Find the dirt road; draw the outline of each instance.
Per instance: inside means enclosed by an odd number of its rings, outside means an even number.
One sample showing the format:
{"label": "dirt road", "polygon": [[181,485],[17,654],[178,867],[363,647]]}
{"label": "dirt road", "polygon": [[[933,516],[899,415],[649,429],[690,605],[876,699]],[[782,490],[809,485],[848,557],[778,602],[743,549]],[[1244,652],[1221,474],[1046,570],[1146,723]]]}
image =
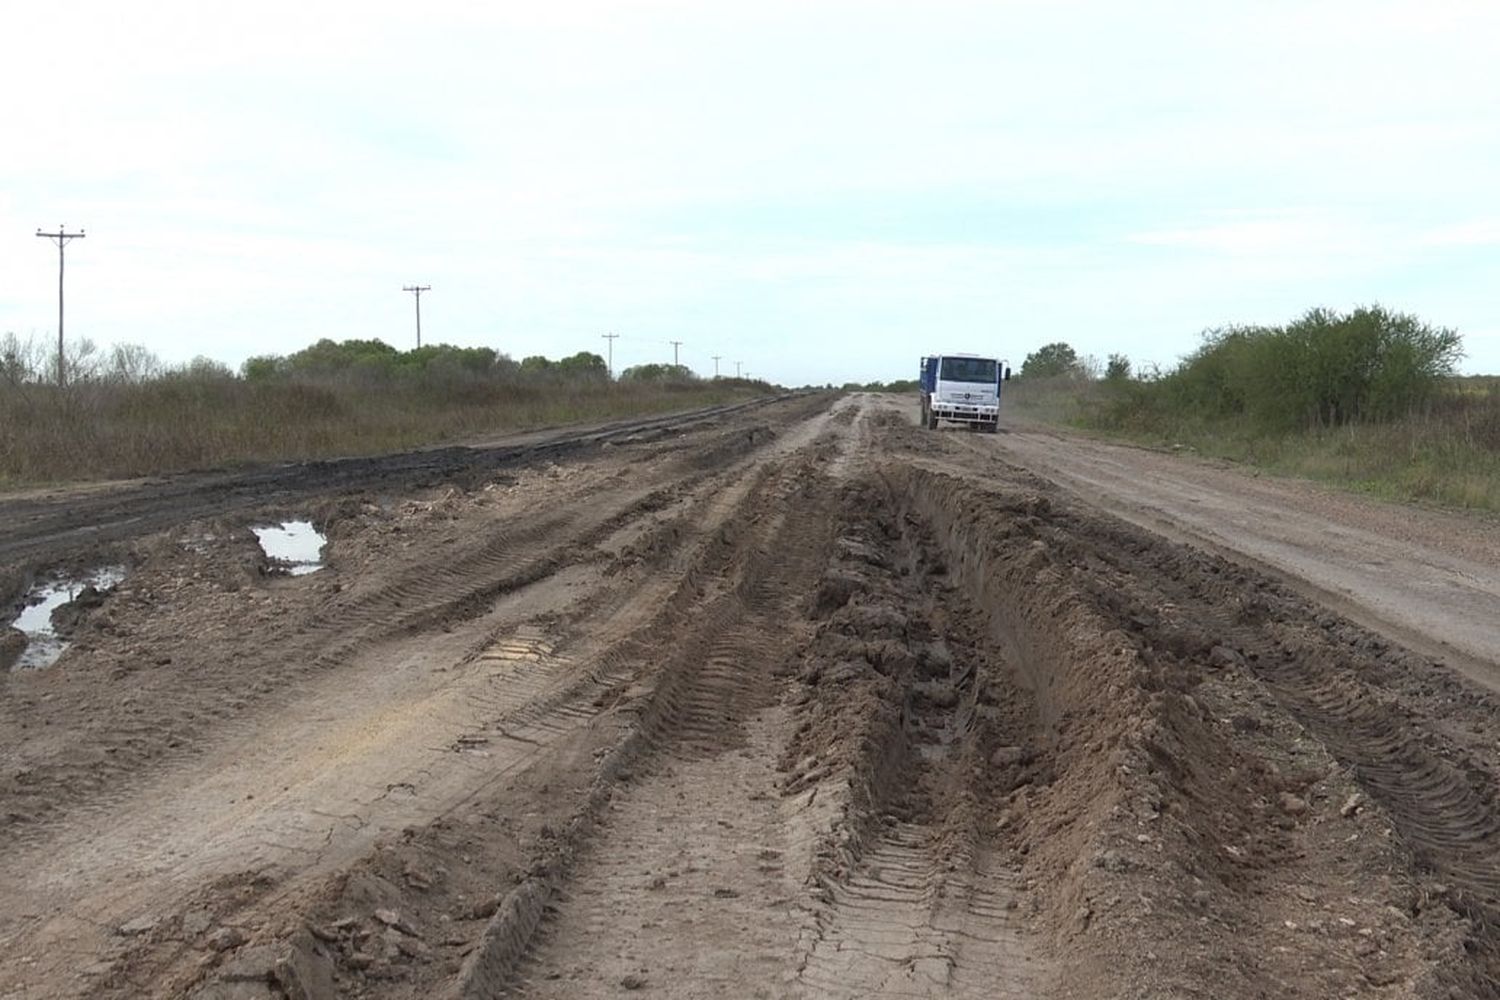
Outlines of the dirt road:
{"label": "dirt road", "polygon": [[1500,553],[1500,520],[1380,502],[1306,483],[1255,475],[1245,470],[1033,428],[1010,429],[997,449],[979,445],[982,454],[997,451],[1005,460],[1067,488],[1090,503],[1162,534],[1251,562],[1289,582],[1308,595],[1432,655],[1449,658],[1486,686],[1500,688]]}
{"label": "dirt road", "polygon": [[[406,456],[333,481],[295,470],[268,496],[245,487],[220,504],[200,481],[177,516],[142,483],[129,503],[22,498],[0,540],[12,591],[33,572],[109,557],[127,566],[126,580],[80,618],[55,666],[0,675],[0,996],[369,997],[1489,997],[1500,991],[1500,700],[1485,686],[1498,656],[1482,623],[1496,596],[1494,544],[1472,519],[1393,509],[1191,462],[1024,430],[993,436],[919,430],[905,399],[797,397],[675,418],[430,466]],[[248,526],[296,514],[328,534],[327,567],[305,577],[270,574]],[[91,502],[110,512],[104,551],[81,549]]]}

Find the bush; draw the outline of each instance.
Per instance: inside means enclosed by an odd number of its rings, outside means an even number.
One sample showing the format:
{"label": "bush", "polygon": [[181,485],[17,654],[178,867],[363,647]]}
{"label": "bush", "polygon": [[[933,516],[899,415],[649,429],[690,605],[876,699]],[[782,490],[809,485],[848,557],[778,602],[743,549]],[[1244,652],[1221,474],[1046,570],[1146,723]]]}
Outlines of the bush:
{"label": "bush", "polygon": [[1063,342],[1055,342],[1044,346],[1027,355],[1019,374],[1024,378],[1046,378],[1074,373],[1080,369],[1080,360],[1075,350],[1069,345]]}
{"label": "bush", "polygon": [[696,381],[697,377],[688,366],[663,364],[645,364],[626,368],[621,374],[621,381],[656,382],[689,382]]}
{"label": "bush", "polygon": [[1452,330],[1432,327],[1411,316],[1376,307],[1361,307],[1346,315],[1316,308],[1284,327],[1227,327],[1207,332],[1203,345],[1166,376],[1148,381],[1109,378],[1119,384],[1091,413],[1090,420],[1106,425],[1159,429],[1178,421],[1236,420],[1268,432],[1335,427],[1351,423],[1395,419],[1432,400],[1462,355],[1460,337]]}

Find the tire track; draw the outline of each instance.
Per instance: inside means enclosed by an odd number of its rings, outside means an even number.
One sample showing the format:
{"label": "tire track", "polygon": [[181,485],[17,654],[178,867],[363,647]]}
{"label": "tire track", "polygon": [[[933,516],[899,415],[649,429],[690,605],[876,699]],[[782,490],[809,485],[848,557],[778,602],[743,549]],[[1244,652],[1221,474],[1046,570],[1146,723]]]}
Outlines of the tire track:
{"label": "tire track", "polygon": [[[899,712],[853,720],[866,728],[852,769],[857,785],[844,805],[843,832],[822,847],[821,899],[795,980],[802,996],[813,998],[945,997],[1034,998],[1041,995],[1041,981],[1019,912],[1018,875],[978,804],[1000,799],[994,773],[984,768],[982,747],[1015,728],[981,701],[981,686],[1003,679],[1008,670],[985,659],[969,638],[962,601],[936,602],[930,593],[913,592],[910,580],[927,580],[934,563],[924,525],[908,517],[897,532],[888,525],[855,523],[840,542],[844,571],[862,575],[861,597],[834,611],[827,624],[835,634],[863,633],[853,610],[872,605],[900,609],[899,650],[883,649],[893,685],[883,697],[899,701]],[[888,498],[882,488],[865,494]],[[1025,701],[1013,690],[1013,704]]]}
{"label": "tire track", "polygon": [[[497,599],[542,582],[570,567],[594,560],[593,543],[631,520],[645,517],[681,490],[699,487],[708,475],[699,473],[687,481],[625,493],[600,512],[548,514],[525,525],[494,531],[473,553],[448,566],[423,563],[394,582],[320,610],[311,621],[267,642],[253,661],[240,664],[237,698],[204,705],[198,724],[166,734],[152,720],[135,725],[137,733],[173,739],[182,749],[155,757],[152,774],[205,750],[193,738],[193,729],[210,725],[214,745],[247,738],[264,725],[264,717],[290,711],[308,677],[335,670],[358,669],[360,657],[439,625],[452,629],[487,613]],[[42,763],[32,766],[33,782],[52,787],[47,814],[37,814],[13,832],[16,846],[45,842],[59,823],[101,821],[137,792],[137,779],[145,776],[135,755],[114,750],[89,767],[93,778],[69,771],[66,764]],[[124,730],[93,733],[94,739],[130,735]],[[77,797],[75,804],[57,792],[70,788]],[[186,693],[188,703],[202,700],[195,691]]]}
{"label": "tire track", "polygon": [[1014,873],[984,848],[965,861],[940,860],[932,829],[922,824],[896,823],[868,850],[848,882],[834,891],[833,909],[799,977],[806,995],[830,1000],[883,997],[1032,998],[1038,995],[1015,902],[1018,895]]}
{"label": "tire track", "polygon": [[[770,969],[796,938],[763,920],[749,926],[743,888],[723,876],[753,863],[755,876],[783,898],[782,926],[793,917],[779,859],[772,736],[777,673],[796,640],[795,616],[827,546],[816,478],[808,475],[819,448],[799,448],[757,476],[741,496],[720,498],[724,526],[713,538],[707,558],[687,571],[675,607],[648,625],[623,652],[651,689],[633,708],[635,721],[628,739],[601,763],[600,782],[548,876],[515,892],[452,991],[459,997],[610,995],[644,974],[612,969],[611,949],[629,949],[631,937],[647,930],[653,940],[695,940],[671,929],[692,926],[694,934],[756,940],[750,958],[719,963],[705,956],[742,954],[692,948],[696,981],[743,988],[742,977]],[[758,792],[758,819],[746,847],[744,796]],[[614,919],[622,910],[657,913],[658,927]],[[694,830],[689,849],[676,834],[678,829]],[[642,866],[660,869],[642,879],[637,872]],[[673,862],[685,848],[696,860]]]}
{"label": "tire track", "polygon": [[[644,623],[660,610],[661,602],[697,592],[702,559],[717,565],[734,556],[721,542],[716,529],[737,512],[723,503],[725,496],[763,500],[768,471],[754,463],[729,476],[727,487],[701,490],[696,502],[698,530],[688,537],[678,536],[681,564],[692,568],[676,594],[657,585],[632,589],[625,600],[591,616],[589,632],[574,639],[531,624],[507,631],[468,659],[472,668],[485,671],[482,691],[467,687],[462,710],[488,719],[485,724],[460,733],[432,763],[386,790],[401,797],[398,814],[384,823],[388,829],[450,815],[549,756],[618,705],[641,668]],[[269,888],[254,900],[254,909],[265,914],[293,910],[306,891],[306,877]],[[674,707],[676,716],[708,733],[714,724],[698,719],[713,708],[692,697]],[[307,869],[306,876],[347,862],[350,843],[340,855],[329,854],[320,865]],[[164,969],[176,960],[195,956],[190,948],[160,959]],[[716,667],[725,686],[739,688],[737,677]],[[234,843],[218,843],[214,853],[234,857]],[[711,661],[722,663],[728,652],[709,650]],[[687,609],[668,607],[668,616],[675,619]],[[357,836],[351,846],[369,843],[369,836]],[[762,488],[744,491],[746,481]],[[171,981],[165,970],[155,978]],[[681,697],[675,689],[667,701]],[[716,603],[729,604],[727,594]]]}
{"label": "tire track", "polygon": [[[164,797],[158,823],[147,829],[116,819],[114,830],[135,831],[121,850],[105,853],[116,868],[135,864],[177,887],[150,900],[151,908],[178,906],[177,893],[196,884],[196,873],[222,863],[237,872],[253,872],[272,862],[284,871],[239,899],[241,911],[268,914],[296,907],[314,879],[337,869],[371,845],[379,832],[443,815],[547,755],[619,702],[640,664],[618,648],[669,592],[655,583],[632,591],[576,642],[558,630],[556,595],[549,601],[548,630],[509,627],[494,636],[495,598],[519,608],[530,585],[602,557],[594,545],[687,495],[684,517],[702,519],[674,540],[679,548],[719,558],[720,499],[763,479],[766,457],[757,453],[766,437],[714,443],[716,470],[674,459],[646,483],[602,494],[605,501],[545,511],[514,528],[499,530],[468,555],[447,565],[420,565],[415,573],[324,609],[308,626],[266,650],[257,683],[267,685],[259,704],[263,712],[307,698],[324,718],[304,720],[316,727],[298,736],[318,740],[317,753],[287,754],[281,733],[242,715],[215,734],[224,745],[255,734],[257,751],[207,779],[203,794],[232,794],[240,771],[253,771],[261,748],[287,760],[255,773],[268,787],[254,787],[253,804],[203,805],[199,817],[212,817],[215,832],[175,822],[181,791]],[[45,918],[50,927],[11,925],[7,938],[32,933],[75,939],[92,936],[123,913],[135,884],[112,883],[95,870],[88,900]],[[299,801],[342,770],[366,771],[363,755],[394,732],[411,734],[381,772],[384,785],[367,790],[340,778],[333,797],[361,796],[369,806],[348,811]],[[152,956],[135,954],[131,964],[157,982],[172,983],[201,957],[188,941],[161,940]],[[102,823],[140,787],[116,782],[67,815],[80,828]],[[417,682],[420,698],[385,684],[386,669],[422,674],[400,661],[406,648],[454,678]],[[353,687],[338,682],[344,663],[382,669],[373,682]],[[423,746],[422,733],[453,731],[454,719],[486,719],[435,746]],[[284,673],[311,675],[296,691],[269,683]],[[277,654],[284,647],[322,649],[309,663]],[[92,859],[78,866],[94,868],[100,852],[82,843]],[[307,821],[293,824],[289,812],[306,812]],[[429,635],[437,623],[461,627]],[[369,725],[356,718],[373,710]]]}
{"label": "tire track", "polygon": [[448,632],[484,615],[496,600],[607,557],[595,545],[629,525],[643,521],[678,498],[712,491],[714,483],[736,481],[736,468],[753,457],[773,436],[729,430],[710,434],[704,445],[715,456],[713,462],[696,462],[693,449],[663,464],[651,480],[597,493],[604,501],[530,513],[518,523],[490,527],[470,552],[453,561],[428,560],[393,568],[391,580],[365,592],[346,592],[271,637],[229,677],[219,678],[212,688],[189,687],[175,696],[180,706],[199,706],[167,732],[153,719],[138,724],[135,732],[159,737],[135,740],[127,722],[122,728],[92,727],[86,739],[70,747],[70,757],[88,757],[82,766],[63,759],[28,760],[25,745],[16,748],[16,769],[25,771],[30,788],[46,790],[14,813],[27,819],[10,827],[18,844],[40,843],[79,806],[83,818],[107,816],[132,794],[145,763],[153,774],[202,752],[205,732],[214,745],[247,736],[267,713],[280,714],[295,707],[297,688],[315,673],[356,668],[363,657],[437,626]]}
{"label": "tire track", "polygon": [[1360,784],[1383,807],[1413,855],[1415,863],[1441,880],[1437,890],[1447,904],[1472,922],[1469,944],[1474,966],[1456,971],[1464,986],[1482,996],[1500,995],[1500,785],[1494,772],[1443,737],[1407,705],[1374,692],[1346,674],[1326,675],[1314,665],[1328,656],[1326,650],[1305,649],[1295,658],[1257,656],[1251,668],[1266,681],[1269,692],[1342,762],[1351,768]]}
{"label": "tire track", "polygon": [[684,429],[743,411],[764,408],[790,399],[784,396],[708,407],[679,413],[633,419],[590,428],[567,428],[517,436],[514,444],[423,449],[392,455],[269,465],[233,473],[181,474],[121,487],[89,487],[52,496],[0,500],[0,522],[8,527],[0,536],[0,563],[52,561],[57,564],[83,551],[117,543],[194,519],[259,508],[272,503],[290,504],[326,494],[376,488],[405,490],[427,483],[490,475],[499,469],[579,452],[589,447],[646,433]]}
{"label": "tire track", "polygon": [[[1191,648],[1226,647],[1299,723],[1353,773],[1357,781],[1387,813],[1418,867],[1442,881],[1437,890],[1447,904],[1470,920],[1472,967],[1456,971],[1464,988],[1486,996],[1500,994],[1500,780],[1494,770],[1445,735],[1443,721],[1449,708],[1385,688],[1391,668],[1367,651],[1371,641],[1352,627],[1325,627],[1317,621],[1333,622],[1278,586],[1212,556],[1146,552],[1147,572],[1137,562],[1132,596],[1139,607],[1149,602],[1176,608],[1173,618],[1194,622]],[[1159,621],[1151,631],[1168,644],[1182,646],[1170,625]],[[1341,633],[1354,635],[1353,643],[1342,639]]]}

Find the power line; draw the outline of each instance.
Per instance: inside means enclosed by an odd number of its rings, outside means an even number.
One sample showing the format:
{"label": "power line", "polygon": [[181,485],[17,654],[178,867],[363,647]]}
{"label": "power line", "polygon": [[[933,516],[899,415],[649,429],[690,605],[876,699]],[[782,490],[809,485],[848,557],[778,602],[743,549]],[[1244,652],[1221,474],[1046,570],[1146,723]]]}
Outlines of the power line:
{"label": "power line", "polygon": [[674,354],[673,367],[678,367],[678,348],[682,345],[683,341],[670,340],[672,341],[668,341],[673,347]]}
{"label": "power line", "polygon": [[738,360],[734,362],[736,369],[736,379],[740,379],[740,373],[742,362]]}
{"label": "power line", "polygon": [[421,346],[421,326],[420,301],[422,293],[431,290],[431,286],[403,286],[403,291],[408,292],[413,292],[415,295],[416,307],[416,346],[419,350]]}
{"label": "power line", "polygon": [[61,225],[56,233],[47,233],[38,228],[35,236],[51,239],[59,248],[59,301],[57,371],[59,388],[65,384],[64,336],[64,301],[63,286],[64,272],[64,247],[73,239],[85,237],[85,232],[81,229],[76,233],[68,233],[65,226]]}
{"label": "power line", "polygon": [[612,363],[612,357],[613,341],[621,335],[614,333],[608,333],[601,336],[608,341],[608,355],[607,368],[611,379],[613,378]]}
{"label": "power line", "polygon": [[715,364],[714,375],[715,379],[719,378],[719,363],[722,356],[716,355],[711,357]]}

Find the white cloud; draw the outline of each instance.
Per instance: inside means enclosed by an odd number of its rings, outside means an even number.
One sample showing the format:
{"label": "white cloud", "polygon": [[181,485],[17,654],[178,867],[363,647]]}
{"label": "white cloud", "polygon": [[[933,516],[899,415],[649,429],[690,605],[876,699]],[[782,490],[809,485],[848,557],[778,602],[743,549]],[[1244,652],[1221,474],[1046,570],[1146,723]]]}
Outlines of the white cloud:
{"label": "white cloud", "polygon": [[1269,256],[1298,257],[1357,252],[1369,247],[1371,232],[1368,228],[1315,214],[1241,213],[1242,217],[1184,227],[1150,230],[1133,234],[1127,238],[1129,242],[1145,246],[1173,247],[1241,256]]}
{"label": "white cloud", "polygon": [[[570,353],[619,328],[649,354],[668,338],[689,340],[694,356],[760,350],[754,369],[791,380],[904,375],[910,355],[936,337],[989,336],[1074,341],[1081,351],[1162,357],[1191,348],[1201,327],[1232,320],[1279,321],[1309,306],[1379,299],[1461,328],[1500,329],[1488,289],[1500,202],[1491,182],[1500,136],[1492,110],[1500,85],[1490,40],[1500,33],[1500,6],[1473,3],[1322,0],[1299,4],[1189,5],[1178,2],[853,3],[430,3],[415,17],[409,5],[277,2],[231,8],[172,0],[144,7],[65,0],[20,5],[0,36],[0,91],[25,97],[0,103],[0,330],[48,330],[55,312],[55,255],[31,235],[38,225],[87,225],[91,238],[70,257],[70,330],[102,340],[141,341],[168,357],[294,350],[318,336],[407,338],[410,308],[400,284],[428,282],[423,331],[461,343],[489,342],[515,353]],[[1473,350],[1475,367],[1500,367],[1499,345]]]}
{"label": "white cloud", "polygon": [[1452,224],[1431,229],[1421,234],[1418,239],[1421,245],[1431,247],[1471,247],[1500,246],[1500,219],[1483,219]]}

